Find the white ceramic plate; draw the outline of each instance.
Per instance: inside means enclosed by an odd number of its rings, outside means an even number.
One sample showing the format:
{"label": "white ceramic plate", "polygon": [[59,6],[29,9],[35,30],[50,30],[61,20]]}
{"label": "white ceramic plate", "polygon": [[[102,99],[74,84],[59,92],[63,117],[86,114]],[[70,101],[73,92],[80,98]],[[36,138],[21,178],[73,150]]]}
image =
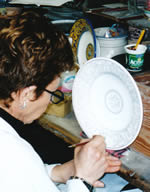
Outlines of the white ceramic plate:
{"label": "white ceramic plate", "polygon": [[80,67],[88,60],[92,58],[94,58],[94,40],[92,35],[90,31],[86,31],[82,33],[79,40],[77,50],[78,64],[79,62]]}
{"label": "white ceramic plate", "polygon": [[70,31],[69,39],[70,38],[72,38],[72,49],[75,56],[76,61],[79,65],[80,67],[87,61],[95,57],[96,57],[96,38],[94,30],[90,22],[86,19],[85,19],[81,18],[83,19],[78,19],[73,25]]}
{"label": "white ceramic plate", "polygon": [[139,133],[142,124],[143,116],[143,108],[140,93],[136,84],[134,80],[127,70],[121,65],[117,62],[111,59],[101,57],[97,57],[86,62],[79,70],[74,81],[72,93],[73,104],[73,108],[77,119],[81,127],[86,134],[89,138],[96,134],[101,135],[105,137],[106,145],[107,149],[115,150],[119,150],[125,148],[131,144],[136,138]]}

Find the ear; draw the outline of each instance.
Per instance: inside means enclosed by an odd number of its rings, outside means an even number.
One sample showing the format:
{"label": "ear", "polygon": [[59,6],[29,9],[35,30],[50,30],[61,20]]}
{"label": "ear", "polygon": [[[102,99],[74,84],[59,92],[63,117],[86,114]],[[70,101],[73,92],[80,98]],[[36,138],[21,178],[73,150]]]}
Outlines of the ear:
{"label": "ear", "polygon": [[36,95],[35,94],[36,86],[32,85],[34,86],[31,86],[24,88],[19,91],[19,97],[21,101],[25,101],[28,102],[32,100],[34,100]]}
{"label": "ear", "polygon": [[12,99],[13,97],[14,102],[16,102],[22,110],[23,109],[28,105],[26,104],[31,101],[32,101],[36,98],[36,94],[35,91],[37,87],[35,86],[30,86],[28,87],[27,87],[17,91],[18,92],[12,92],[11,95]]}
{"label": "ear", "polygon": [[29,101],[34,100],[36,95],[35,94],[36,86],[30,86],[28,87],[27,87],[17,91],[18,92],[13,92],[11,95],[11,96],[15,101],[19,102],[20,107],[21,106],[24,106],[25,103],[26,105]]}

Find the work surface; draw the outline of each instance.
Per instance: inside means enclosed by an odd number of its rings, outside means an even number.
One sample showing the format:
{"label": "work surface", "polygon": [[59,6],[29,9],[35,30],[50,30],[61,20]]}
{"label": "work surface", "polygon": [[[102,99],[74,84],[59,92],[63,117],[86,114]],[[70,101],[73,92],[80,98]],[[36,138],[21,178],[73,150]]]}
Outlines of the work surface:
{"label": "work surface", "polygon": [[[122,165],[121,170],[118,174],[129,181],[133,184],[140,188],[144,191],[149,192],[150,190],[150,171],[149,167],[150,163],[150,158],[146,156],[141,153],[134,150],[131,145],[130,150],[127,150],[125,156],[121,158],[122,162]],[[58,136],[62,138],[67,142],[71,144],[78,142],[81,138],[80,134],[82,130],[77,121],[75,116],[73,112],[72,112],[67,115],[67,116],[63,118],[45,114],[39,119],[39,123],[45,128],[49,130]]]}

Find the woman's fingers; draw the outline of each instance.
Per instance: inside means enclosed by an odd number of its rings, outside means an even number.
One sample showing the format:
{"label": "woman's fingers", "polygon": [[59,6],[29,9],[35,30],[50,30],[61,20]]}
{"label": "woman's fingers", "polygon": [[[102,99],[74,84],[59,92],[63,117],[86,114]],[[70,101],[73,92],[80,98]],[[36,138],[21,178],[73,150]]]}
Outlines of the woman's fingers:
{"label": "woman's fingers", "polygon": [[106,173],[112,173],[116,172],[120,170],[120,166],[116,166],[112,167],[108,167],[106,170]]}
{"label": "woman's fingers", "polygon": [[108,164],[108,168],[107,166],[106,172],[114,172],[119,171],[121,164],[121,160],[120,160],[116,157],[109,155],[106,156],[106,157]]}
{"label": "woman's fingers", "polygon": [[104,183],[101,181],[98,180],[94,182],[93,187],[99,187],[103,188],[104,187]]}

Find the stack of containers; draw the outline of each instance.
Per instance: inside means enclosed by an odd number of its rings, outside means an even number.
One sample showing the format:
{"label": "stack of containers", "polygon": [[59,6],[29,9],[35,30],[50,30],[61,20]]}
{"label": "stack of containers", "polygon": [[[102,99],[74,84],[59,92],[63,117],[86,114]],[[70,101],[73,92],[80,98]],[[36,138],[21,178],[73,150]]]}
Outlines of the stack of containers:
{"label": "stack of containers", "polygon": [[149,10],[150,10],[150,0],[147,0],[146,3],[146,9]]}

